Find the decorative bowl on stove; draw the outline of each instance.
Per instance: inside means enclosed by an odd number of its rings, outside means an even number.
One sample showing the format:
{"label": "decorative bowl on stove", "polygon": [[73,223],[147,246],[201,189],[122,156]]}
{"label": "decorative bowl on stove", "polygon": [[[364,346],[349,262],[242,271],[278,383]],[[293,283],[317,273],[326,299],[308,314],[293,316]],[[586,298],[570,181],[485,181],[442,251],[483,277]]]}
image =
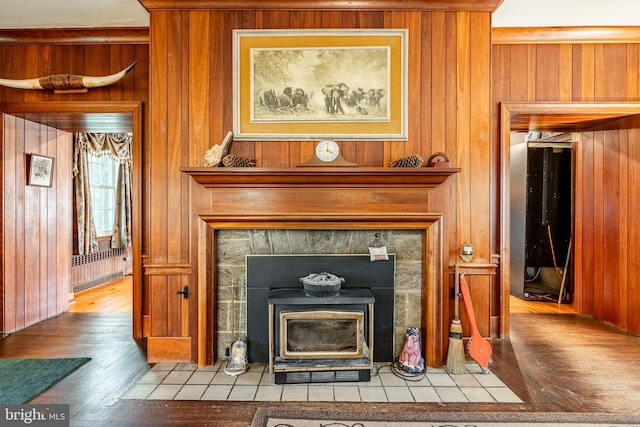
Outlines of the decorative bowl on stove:
{"label": "decorative bowl on stove", "polygon": [[327,272],[320,273],[312,273],[304,277],[300,278],[300,282],[302,282],[306,296],[323,297],[337,296],[345,279],[343,278]]}

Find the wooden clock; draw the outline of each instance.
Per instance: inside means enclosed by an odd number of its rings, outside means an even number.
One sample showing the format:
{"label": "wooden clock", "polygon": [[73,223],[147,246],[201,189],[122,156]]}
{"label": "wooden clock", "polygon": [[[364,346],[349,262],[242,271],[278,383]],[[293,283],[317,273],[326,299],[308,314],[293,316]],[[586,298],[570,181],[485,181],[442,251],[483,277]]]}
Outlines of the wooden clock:
{"label": "wooden clock", "polygon": [[358,165],[348,161],[341,156],[339,146],[335,141],[329,140],[322,140],[316,146],[314,156],[304,163],[297,165],[301,167],[320,166],[324,166],[353,167]]}

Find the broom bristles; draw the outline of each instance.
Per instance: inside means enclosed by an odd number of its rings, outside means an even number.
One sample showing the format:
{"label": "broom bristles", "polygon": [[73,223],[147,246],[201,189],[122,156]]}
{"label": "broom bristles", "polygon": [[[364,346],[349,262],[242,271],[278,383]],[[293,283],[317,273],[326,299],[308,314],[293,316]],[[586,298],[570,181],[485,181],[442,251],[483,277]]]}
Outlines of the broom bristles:
{"label": "broom bristles", "polygon": [[449,373],[458,375],[459,374],[466,374],[464,347],[462,337],[462,327],[460,322],[458,319],[454,319],[450,325],[449,342],[449,346],[445,368]]}

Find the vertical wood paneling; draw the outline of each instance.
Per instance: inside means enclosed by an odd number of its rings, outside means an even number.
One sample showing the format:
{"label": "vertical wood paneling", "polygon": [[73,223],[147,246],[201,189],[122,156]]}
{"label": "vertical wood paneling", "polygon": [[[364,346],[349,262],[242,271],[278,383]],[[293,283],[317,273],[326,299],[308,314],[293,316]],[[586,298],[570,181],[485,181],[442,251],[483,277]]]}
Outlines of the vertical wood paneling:
{"label": "vertical wood paneling", "polygon": [[594,308],[593,291],[595,287],[595,263],[598,261],[594,257],[596,234],[596,220],[593,207],[595,187],[596,187],[594,174],[592,172],[595,166],[594,152],[595,140],[594,132],[584,132],[579,150],[582,154],[583,163],[578,168],[576,173],[580,173],[582,180],[582,184],[579,193],[584,194],[581,219],[582,225],[582,255],[581,259],[583,268],[582,273],[582,309],[584,313],[593,313]]}
{"label": "vertical wood paneling", "polygon": [[[470,86],[471,111],[469,128],[471,137],[469,142],[471,145],[469,149],[473,160],[470,165],[471,177],[470,187],[472,206],[469,217],[474,218],[477,213],[484,212],[483,218],[488,218],[491,207],[491,198],[487,197],[488,185],[491,181],[491,147],[490,128],[491,106],[487,100],[491,98],[490,91],[490,75],[491,71],[490,62],[490,14],[475,13],[471,17],[471,52],[470,63],[472,72]],[[482,259],[489,260],[491,256],[489,228],[484,224],[473,221],[470,238],[476,247],[476,256]]]}
{"label": "vertical wood paneling", "polygon": [[[40,208],[42,190],[40,187],[26,186],[24,190],[24,227],[25,245],[23,254],[25,261],[24,265],[25,285],[25,325],[30,325],[36,322],[40,317],[40,296],[39,292],[40,274],[39,264],[41,256],[40,243],[40,219],[41,215]],[[40,126],[34,122],[22,121],[18,124],[23,129],[25,144],[25,153],[40,153],[39,146],[40,142],[39,138]]]}
{"label": "vertical wood paneling", "polygon": [[559,79],[558,98],[559,101],[568,102],[572,101],[572,86],[573,80],[572,76],[573,64],[573,50],[571,45],[563,44],[559,46],[559,66],[558,81]]}
{"label": "vertical wood paneling", "polygon": [[603,304],[596,303],[602,300],[604,293],[604,258],[605,254],[604,247],[604,229],[605,225],[604,218],[604,187],[603,176],[604,134],[601,132],[594,132],[593,157],[593,198],[592,196],[594,222],[593,224],[594,264],[593,283],[594,315],[601,319],[603,315]]}
{"label": "vertical wood paneling", "polygon": [[[26,235],[25,220],[25,216],[27,209],[25,205],[26,195],[26,174],[22,172],[22,167],[27,164],[24,155],[26,151],[24,125],[22,120],[15,120],[16,129],[15,140],[16,147],[15,152],[16,171],[15,190],[17,199],[16,202],[15,223],[17,240],[16,241],[15,253],[16,259],[25,259],[26,248],[28,239]],[[26,311],[25,307],[27,290],[25,270],[25,263],[16,263],[16,320],[15,325],[16,329],[21,329],[27,326],[26,317]],[[3,222],[3,228],[11,228],[8,223]]]}
{"label": "vertical wood paneling", "polygon": [[456,123],[457,145],[456,158],[457,166],[463,169],[456,177],[457,209],[456,227],[460,243],[470,240],[472,218],[470,214],[471,206],[470,192],[471,182],[471,154],[470,149],[471,137],[469,125],[471,112],[470,89],[471,71],[470,56],[470,30],[469,13],[462,12],[457,14],[457,68],[456,72],[457,78],[457,112]]}
{"label": "vertical wood paneling", "polygon": [[[509,88],[511,72],[509,65],[511,58],[509,46],[493,46],[494,51],[497,51],[492,60],[492,97],[496,99],[509,99]],[[502,159],[501,138],[496,136],[501,135],[501,111],[499,107],[492,109],[491,121],[492,127],[491,131],[493,136],[491,145],[493,177],[500,177],[503,166],[501,160]],[[491,216],[495,222],[491,246],[493,248],[498,248],[502,247],[500,239],[502,224],[510,222],[508,218],[504,218],[500,210],[498,203],[492,203],[492,211]],[[493,178],[493,195],[492,200],[501,200],[501,179]],[[508,331],[508,322],[504,322],[501,326],[503,331]],[[505,255],[502,253],[500,263],[505,265]],[[501,290],[498,287],[498,296]],[[504,300],[501,305],[505,306]],[[507,266],[510,261],[506,261]]]}
{"label": "vertical wood paneling", "polygon": [[[40,274],[41,311],[40,316],[46,318],[55,314],[56,300],[55,296],[57,283],[55,271],[55,263],[57,259],[57,246],[56,242],[57,234],[56,222],[57,218],[56,196],[57,184],[60,182],[56,180],[54,188],[47,189],[41,193],[42,202],[41,205],[41,221],[40,248],[46,248],[47,253],[47,257],[41,261],[40,268]],[[56,145],[57,130],[52,128],[43,128],[41,134],[40,148],[45,155],[57,158]],[[48,212],[56,213],[56,215],[48,215]],[[55,175],[55,167],[53,172]]]}
{"label": "vertical wood paneling", "polygon": [[529,70],[531,67],[528,60],[528,46],[515,46],[511,48],[510,63],[509,62],[510,75],[508,80],[509,84],[509,95],[507,99],[515,102],[528,100],[528,92],[527,91],[529,78],[527,78],[530,72]]}
{"label": "vertical wood paneling", "polygon": [[[11,259],[20,259],[17,254],[18,244],[18,227],[17,219],[18,201],[16,188],[19,188],[18,171],[20,164],[17,153],[17,132],[16,117],[3,115],[0,125],[3,137],[2,154],[2,178],[3,182],[2,201],[2,231],[3,255]],[[17,329],[17,319],[18,271],[16,262],[5,262],[3,266],[2,293],[3,315],[0,320],[2,322],[0,330],[5,331],[12,331]],[[4,227],[4,224],[13,224],[13,227]],[[15,187],[8,183],[15,182]]]}
{"label": "vertical wood paneling", "polygon": [[[456,68],[458,51],[457,42],[457,14],[453,12],[445,12],[445,80],[446,78],[445,86],[446,90],[445,103],[446,148],[445,152],[452,156],[454,165],[461,166],[457,157],[457,150],[458,138],[457,131],[458,127],[457,112],[457,80],[458,78]],[[454,213],[457,208],[455,197],[452,196],[450,204]],[[456,233],[457,227],[450,227],[452,234]],[[459,236],[453,235],[454,241],[459,241]]]}
{"label": "vertical wood paneling", "polygon": [[[574,191],[574,226],[572,247],[573,259],[573,284],[584,283],[584,276],[586,276],[586,272],[584,268],[585,260],[585,237],[583,233],[585,216],[585,205],[584,200],[586,196],[585,191]],[[574,169],[574,189],[584,189],[584,177],[581,171],[584,170],[584,133],[573,133],[572,136],[576,144],[573,149],[574,157],[573,165]],[[574,287],[575,297],[573,303],[575,308],[578,313],[584,312],[584,299],[580,289]]]}
{"label": "vertical wood paneling", "polygon": [[150,288],[150,297],[151,301],[150,314],[150,336],[155,337],[165,337],[169,336],[168,315],[169,311],[168,288],[168,277],[160,276],[152,276],[149,278]]}
{"label": "vertical wood paneling", "polygon": [[[444,258],[448,259],[457,257],[458,245],[465,240],[474,240],[479,249],[478,258],[489,262],[491,226],[490,221],[490,187],[486,185],[491,176],[490,129],[490,14],[485,12],[349,11],[326,10],[306,11],[263,10],[219,11],[175,11],[153,10],[151,14],[151,138],[153,144],[149,154],[149,253],[152,263],[193,262],[194,258],[169,242],[173,237],[193,248],[194,233],[193,212],[184,210],[188,200],[191,208],[202,205],[185,196],[186,189],[178,183],[183,177],[179,167],[199,166],[206,149],[218,142],[232,126],[233,115],[231,86],[232,74],[231,29],[236,28],[409,28],[409,140],[405,142],[340,142],[345,157],[363,166],[379,167],[406,154],[420,153],[426,159],[433,151],[445,151],[463,171],[451,185],[427,194],[431,211],[445,213],[447,226]],[[233,141],[231,153],[255,157],[260,168],[292,167],[309,158],[314,149],[314,142],[286,141]],[[153,276],[151,317],[161,316],[165,320],[151,321],[153,335],[174,334],[166,319],[172,316],[168,308],[170,294],[165,298],[155,292],[168,292],[169,283]],[[483,330],[488,332],[489,279],[477,278],[477,292],[488,294],[477,298],[483,306],[477,314],[483,321]],[[175,34],[178,14],[182,14],[181,35]],[[236,201],[240,210],[248,201]],[[471,202],[471,198],[482,201],[478,206]],[[179,66],[170,63],[178,60],[182,62]],[[168,122],[181,118],[176,124]]]}
{"label": "vertical wood paneling", "polygon": [[[408,155],[425,152],[430,138],[422,139],[423,129],[429,129],[430,122],[422,122],[422,100],[431,100],[431,91],[427,90],[423,93],[421,88],[430,88],[431,86],[429,69],[422,69],[422,39],[421,41],[422,28],[421,21],[422,15],[406,13],[402,22],[393,22],[394,27],[407,29],[409,33],[409,41],[408,66],[413,72],[409,73],[408,84],[408,105],[411,106],[406,113],[408,117],[409,128],[408,129],[409,135],[413,135],[404,144],[404,155]],[[428,103],[424,108],[429,109]]]}
{"label": "vertical wood paneling", "polygon": [[639,82],[640,76],[639,68],[640,56],[639,52],[640,50],[640,45],[626,45],[627,49],[627,55],[626,80],[624,84],[626,88],[626,94],[624,99],[638,99],[640,86]]}
{"label": "vertical wood paneling", "polygon": [[594,100],[597,102],[602,102],[606,98],[605,87],[606,71],[605,67],[606,67],[604,55],[605,47],[604,45],[599,44],[594,47],[595,54],[594,58],[595,62],[594,67]]}
{"label": "vertical wood paneling", "polygon": [[[491,194],[492,190],[490,121],[491,121],[491,104],[486,101],[491,99],[490,86],[491,67],[490,63],[491,53],[490,13],[476,13],[471,15],[471,48],[470,64],[472,72],[470,86],[471,111],[469,128],[471,137],[469,151],[473,160],[470,166],[471,177],[470,186],[470,210],[467,215],[472,219],[470,240],[474,245],[477,259],[490,260],[492,255],[491,240],[491,227],[486,221],[476,222],[475,217],[479,214],[481,218],[489,219],[491,212]],[[490,319],[492,312],[491,295],[499,292],[491,288],[493,283],[492,276],[482,276],[474,278],[475,288],[474,303],[480,316],[477,320],[482,336],[491,336]]]}
{"label": "vertical wood paneling", "polygon": [[[71,139],[64,133],[43,125],[4,115],[3,130],[3,209],[2,214],[3,236],[3,255],[12,261],[5,263],[2,280],[3,306],[3,332],[12,332],[46,319],[68,308],[72,238],[70,206],[72,186],[70,170],[71,150]],[[53,157],[56,161],[52,187],[26,186],[26,153],[35,153]]]}
{"label": "vertical wood paneling", "polygon": [[181,277],[179,276],[168,276],[167,281],[167,301],[166,299],[167,311],[166,322],[167,330],[166,335],[173,337],[182,335],[182,298],[178,295],[176,293],[181,290],[182,286],[180,285]]}
{"label": "vertical wood paneling", "polygon": [[580,101],[585,102],[595,101],[595,84],[596,74],[595,45],[581,45],[581,67],[582,73],[577,80],[581,83],[581,89],[580,91],[581,95]]}
{"label": "vertical wood paneling", "polygon": [[[637,214],[638,206],[640,206],[640,192],[636,190],[640,187],[640,144],[636,143],[640,140],[640,131],[637,127],[629,130],[628,163],[628,193],[629,200],[626,215],[628,226],[626,230],[628,234],[627,238],[628,244],[626,248],[628,252],[628,260],[633,260],[633,264],[627,264],[626,286],[626,294],[621,295],[628,301],[628,309],[626,312],[628,330],[637,335],[640,335],[640,310],[638,310],[637,303],[640,299],[640,280],[637,279],[640,274],[637,261],[640,257],[640,247],[637,243],[640,231],[640,215]],[[624,316],[625,312],[620,314]]]}
{"label": "vertical wood paneling", "polygon": [[[620,219],[626,217],[619,209],[622,190],[620,181],[621,173],[620,167],[621,149],[621,135],[626,133],[625,129],[620,131],[609,131],[605,133],[605,140],[603,169],[604,181],[604,223],[607,224],[604,245],[605,253],[620,254],[622,228]],[[620,280],[621,258],[616,256],[604,256],[605,275],[603,279],[604,289],[604,319],[613,324],[620,324],[619,301],[622,288]],[[613,278],[612,281],[605,278]]]}
{"label": "vertical wood paneling", "polygon": [[[150,205],[150,238],[149,253],[151,262],[167,262],[169,257],[168,248],[168,225],[176,226],[175,222],[170,219],[168,209],[168,197],[169,175],[168,164],[171,159],[167,158],[169,154],[168,144],[172,142],[177,145],[183,141],[168,141],[168,123],[181,115],[182,111],[172,110],[169,118],[168,92],[172,86],[181,86],[181,81],[167,80],[169,57],[177,55],[174,51],[170,53],[167,29],[171,18],[175,14],[164,12],[157,12],[151,15],[150,37],[153,41],[150,45],[151,70],[150,77],[150,90],[153,107],[151,111],[151,132],[150,139],[153,143],[149,150],[149,157],[150,179],[149,185]],[[177,172],[173,171],[174,177]],[[153,312],[153,301],[151,308]],[[154,289],[150,289],[152,294]]]}
{"label": "vertical wood paneling", "polygon": [[[188,41],[189,45],[188,58],[183,59],[188,63],[188,97],[189,101],[188,110],[189,135],[191,139],[187,139],[190,150],[194,153],[201,153],[207,150],[212,143],[218,143],[223,136],[221,130],[212,127],[219,126],[219,122],[210,118],[212,110],[222,110],[222,96],[213,96],[211,84],[219,94],[222,85],[220,81],[224,74],[220,70],[220,64],[217,60],[222,47],[222,40],[215,34],[222,24],[220,14],[211,14],[206,11],[198,11],[189,13],[188,34]],[[178,105],[169,103],[169,110],[175,113],[181,111]],[[178,139],[168,141],[174,145],[181,145],[182,140]],[[176,56],[180,54],[180,47],[176,46]],[[180,90],[181,86],[175,85],[172,89]],[[202,66],[209,63],[211,66]],[[214,31],[209,31],[210,27]]]}
{"label": "vertical wood paneling", "polygon": [[421,135],[424,142],[423,147],[430,147],[432,152],[446,152],[446,54],[445,38],[446,34],[445,12],[435,12],[429,15],[424,16],[422,24],[421,36],[422,42],[422,74],[424,75],[421,94],[422,126]]}
{"label": "vertical wood paneling", "polygon": [[[609,102],[622,102],[627,100],[627,88],[626,88],[628,68],[627,61],[627,45],[623,44],[609,44],[603,46],[603,72],[604,76],[603,83],[602,96]],[[611,64],[617,65],[612,67]]]}
{"label": "vertical wood paneling", "polygon": [[[167,78],[174,80],[178,83],[169,87],[167,93],[167,109],[173,111],[167,119],[167,137],[169,142],[167,146],[167,167],[168,171],[179,169],[180,165],[185,161],[183,152],[188,154],[188,144],[182,144],[177,142],[189,140],[189,133],[185,133],[182,117],[185,110],[192,114],[191,107],[187,108],[183,103],[184,97],[183,86],[190,80],[185,78],[183,71],[183,54],[192,50],[185,51],[182,30],[182,22],[183,14],[172,14],[167,21],[167,49],[168,53],[167,72]],[[182,178],[179,174],[167,173],[167,204],[165,208],[168,213],[173,213],[177,216],[184,214],[184,198],[185,186]],[[174,238],[183,234],[183,226],[181,222],[173,222],[173,234],[167,231],[167,257],[170,262],[174,262],[183,258],[185,248],[184,239]],[[198,89],[204,90],[196,79],[193,86]],[[197,39],[204,39],[203,35],[198,34]],[[203,97],[207,96],[205,91]],[[168,214],[169,218],[173,215]]]}
{"label": "vertical wood paneling", "polygon": [[536,64],[534,80],[532,82],[535,88],[535,100],[541,102],[553,100],[559,98],[559,47],[556,45],[541,45],[536,47]]}
{"label": "vertical wood paneling", "polygon": [[629,261],[628,256],[628,212],[629,188],[628,163],[629,155],[628,151],[629,139],[629,130],[620,130],[619,151],[619,155],[613,160],[617,163],[618,171],[618,197],[612,202],[617,204],[616,208],[618,216],[614,220],[618,221],[618,252],[617,261],[614,257],[614,262],[618,263],[618,273],[617,278],[618,290],[616,311],[619,315],[616,323],[621,328],[626,330],[628,328],[627,313],[629,306],[627,298],[628,264]]}

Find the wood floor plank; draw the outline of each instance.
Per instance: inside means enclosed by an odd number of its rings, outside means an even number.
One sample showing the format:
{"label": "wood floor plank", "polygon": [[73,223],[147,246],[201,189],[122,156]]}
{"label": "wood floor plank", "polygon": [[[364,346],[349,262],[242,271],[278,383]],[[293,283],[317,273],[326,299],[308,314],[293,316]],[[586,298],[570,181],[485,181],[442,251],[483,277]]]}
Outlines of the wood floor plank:
{"label": "wood floor plank", "polygon": [[119,312],[128,313],[132,311],[132,280],[131,276],[125,276],[99,286],[75,293],[73,302],[69,307],[70,312],[94,312],[110,313]]}

